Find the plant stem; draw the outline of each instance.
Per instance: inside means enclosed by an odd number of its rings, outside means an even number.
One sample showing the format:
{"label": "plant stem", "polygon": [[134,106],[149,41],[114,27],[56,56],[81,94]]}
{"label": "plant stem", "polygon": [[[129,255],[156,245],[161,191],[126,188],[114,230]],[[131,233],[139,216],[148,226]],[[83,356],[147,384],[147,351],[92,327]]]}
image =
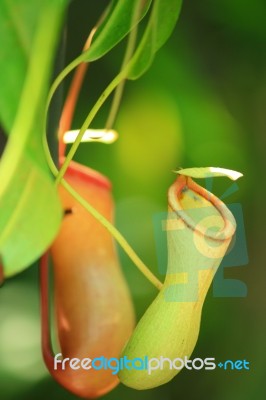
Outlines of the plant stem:
{"label": "plant stem", "polygon": [[[113,127],[119,108],[121,101],[126,80],[126,76],[119,84],[116,89],[108,118],[106,124],[105,129],[109,130]],[[134,52],[136,42],[137,38],[138,26],[137,24],[136,27],[130,32],[127,46],[125,54],[120,71],[124,69],[130,60]],[[133,24],[137,20],[141,10],[141,3],[138,3],[133,18]]]}
{"label": "plant stem", "polygon": [[111,223],[81,196],[74,190],[70,184],[69,184],[63,179],[62,184],[67,191],[94,217],[107,229],[120,245],[137,267],[148,280],[160,291],[162,287],[162,284],[142,261],[129,244],[123,236]]}
{"label": "plant stem", "polygon": [[[64,156],[66,145],[63,141],[63,136],[65,132],[69,130],[71,126],[76,105],[78,97],[83,81],[89,65],[88,61],[87,63],[84,62],[79,64],[76,70],[70,86],[66,100],[63,108],[60,120],[58,137],[59,145],[59,158]],[[92,29],[82,51],[86,51],[90,46],[92,40],[97,28],[96,27]]]}
{"label": "plant stem", "polygon": [[[68,92],[67,98],[64,105],[60,120],[58,137],[59,145],[59,158],[65,155],[65,151],[66,145],[63,141],[63,137],[64,133],[70,129],[72,123],[73,117],[75,110],[77,101],[84,78],[90,63],[88,62],[81,62],[77,67]],[[89,49],[91,45],[94,36],[99,26],[102,22],[106,16],[109,10],[109,6],[104,12],[103,12],[94,28],[91,31],[87,39],[83,48],[83,53]]]}
{"label": "plant stem", "polygon": [[47,252],[40,258],[40,294],[41,316],[41,336],[42,352],[44,359],[48,365],[53,365],[54,354],[52,349],[52,345],[50,331],[49,327],[50,325],[49,299],[49,253]]}
{"label": "plant stem", "polygon": [[119,73],[108,86],[101,95],[93,107],[82,125],[78,135],[70,150],[67,155],[63,164],[56,178],[56,184],[58,185],[62,179],[68,167],[76,152],[84,134],[86,130],[90,125],[97,113],[109,96],[113,91],[126,76],[127,74],[127,69],[125,69]]}

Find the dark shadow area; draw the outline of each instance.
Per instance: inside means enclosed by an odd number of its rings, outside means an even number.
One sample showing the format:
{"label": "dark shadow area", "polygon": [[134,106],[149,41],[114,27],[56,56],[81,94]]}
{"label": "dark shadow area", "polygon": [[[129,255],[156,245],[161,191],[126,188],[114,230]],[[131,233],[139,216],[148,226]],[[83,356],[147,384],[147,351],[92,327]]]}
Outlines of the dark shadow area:
{"label": "dark shadow area", "polygon": [[0,125],[0,156],[2,156],[2,154],[6,145],[7,141],[7,136],[6,136],[4,131],[2,127]]}

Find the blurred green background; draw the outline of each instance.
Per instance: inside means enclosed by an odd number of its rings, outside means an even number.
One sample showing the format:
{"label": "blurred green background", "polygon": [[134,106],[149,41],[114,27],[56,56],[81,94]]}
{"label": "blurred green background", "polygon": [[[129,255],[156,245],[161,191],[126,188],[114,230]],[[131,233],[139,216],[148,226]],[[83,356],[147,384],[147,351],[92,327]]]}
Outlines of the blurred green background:
{"label": "blurred green background", "polygon": [[[266,124],[266,4],[264,0],[242,1],[216,0],[184,1],[179,22],[171,38],[157,56],[152,68],[137,82],[128,82],[116,125],[121,138],[111,146],[96,144],[81,144],[75,159],[102,172],[112,180],[115,200],[117,225],[146,263],[158,274],[152,219],[155,213],[165,210],[167,203],[167,190],[175,177],[171,171],[177,167],[218,166],[239,170],[245,174],[238,184],[240,190],[225,199],[226,203],[240,202],[243,208],[249,257],[249,265],[230,268],[225,277],[239,279],[248,284],[247,298],[214,298],[211,290],[204,305],[201,332],[193,357],[214,357],[218,360],[247,359],[252,369],[248,371],[182,371],[171,383],[152,390],[137,392],[121,385],[103,398],[107,400],[128,399],[152,400],[185,398],[192,399],[238,400],[262,399],[265,392],[264,363],[266,329],[265,312],[265,228],[266,224],[265,201],[266,191],[264,182],[266,138],[265,132]],[[38,268],[36,264],[24,273],[7,281],[0,291],[0,400],[75,399],[50,378],[41,360],[38,285]],[[78,129],[98,95],[119,69],[125,44],[124,42],[101,61],[91,65],[82,91],[73,126]],[[76,0],[71,3],[67,19],[65,64],[78,55],[90,30],[108,1],[92,2],[85,0]],[[137,315],[141,316],[157,293],[141,275],[125,255],[120,251],[121,260],[135,303]],[[227,179],[216,179],[212,191],[220,197],[231,184]],[[105,122],[110,104],[108,102],[94,122],[93,127],[102,127]]]}

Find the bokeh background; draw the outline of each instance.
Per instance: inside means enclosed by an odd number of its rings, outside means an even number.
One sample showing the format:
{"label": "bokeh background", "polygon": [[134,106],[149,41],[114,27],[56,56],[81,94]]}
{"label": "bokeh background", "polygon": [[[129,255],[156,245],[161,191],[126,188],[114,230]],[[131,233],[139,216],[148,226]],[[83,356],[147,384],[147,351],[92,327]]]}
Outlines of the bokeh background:
{"label": "bokeh background", "polygon": [[[244,298],[216,298],[210,290],[204,306],[200,337],[192,357],[213,357],[217,359],[247,359],[251,367],[250,371],[183,371],[168,384],[152,390],[137,392],[121,385],[103,398],[107,400],[194,399],[237,400],[262,399],[265,392],[265,339],[266,335],[265,278],[265,237],[266,215],[265,210],[266,130],[266,4],[264,0],[216,0],[184,1],[179,22],[171,38],[160,52],[148,73],[138,81],[127,84],[116,125],[121,138],[111,146],[99,144],[81,144],[75,159],[98,170],[112,179],[115,200],[117,225],[138,253],[158,276],[153,220],[155,214],[167,208],[167,190],[175,177],[172,171],[175,167],[218,166],[239,170],[245,174],[238,184],[239,189],[225,198],[226,203],[241,203],[244,215],[249,261],[247,265],[226,269],[226,277],[242,280],[247,285],[248,293]],[[40,347],[40,325],[38,287],[38,266],[34,265],[22,274],[7,281],[0,291],[0,398],[5,400],[58,399],[70,400],[76,398],[54,382],[47,372],[42,362]],[[125,44],[124,42],[101,61],[91,65],[83,87],[73,126],[78,129],[97,97],[119,69]],[[79,54],[88,33],[108,1],[94,2],[86,0],[73,0],[66,21],[65,64]],[[139,318],[157,293],[141,275],[123,252],[119,250],[122,263],[132,294]],[[229,187],[231,182],[222,178],[214,181],[213,192],[220,197]],[[102,127],[106,120],[110,103],[107,103],[94,122],[93,127]]]}

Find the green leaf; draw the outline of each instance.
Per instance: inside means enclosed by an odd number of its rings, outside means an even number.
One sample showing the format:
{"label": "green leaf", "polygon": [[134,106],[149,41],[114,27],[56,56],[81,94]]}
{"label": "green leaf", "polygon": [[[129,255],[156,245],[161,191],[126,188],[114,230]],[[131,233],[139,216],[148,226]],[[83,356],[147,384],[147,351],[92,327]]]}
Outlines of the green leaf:
{"label": "green leaf", "polygon": [[[109,12],[101,25],[98,29],[95,35],[90,49],[83,53],[84,59],[87,61],[93,61],[100,58],[117,45],[146,14],[149,9],[152,0],[117,0],[118,1],[113,1]],[[141,1],[143,3],[141,11],[135,21],[133,21],[136,8]]]}
{"label": "green leaf", "polygon": [[142,40],[138,48],[129,65],[128,79],[137,79],[148,69],[153,61],[155,54],[166,41],[172,33],[181,10],[182,0],[154,0],[154,2],[148,25]]}
{"label": "green leaf", "polygon": [[[42,135],[45,113],[45,102],[47,94],[53,58],[64,10],[67,0],[47,0],[42,2],[42,7],[39,11],[33,40],[29,41],[30,57],[26,57],[23,62],[26,66],[27,72],[21,89],[21,82],[12,88],[12,81],[7,81],[5,91],[11,90],[20,99],[17,113],[12,104],[12,98],[8,99],[7,106],[10,114],[8,118],[0,113],[1,122],[8,128],[12,119],[14,120],[7,144],[0,163],[0,253],[6,277],[12,276],[28,266],[44,252],[56,235],[60,226],[62,214],[61,206],[55,186],[48,170],[42,143]],[[5,43],[9,45],[11,41],[10,37],[14,37],[17,27],[9,16],[5,14],[7,19],[0,22],[9,26]],[[14,43],[13,49],[16,54],[22,53],[21,42]],[[5,0],[6,10],[10,10],[11,5],[15,7],[15,2]],[[22,28],[28,23],[28,19],[22,19],[22,13],[19,23]],[[17,71],[21,81],[22,75],[20,68],[22,63]],[[5,30],[2,25],[0,31]],[[0,97],[3,102],[2,91]],[[25,32],[29,31],[25,27]]]}
{"label": "green leaf", "polygon": [[192,168],[182,169],[175,171],[174,172],[180,175],[182,175],[194,178],[201,178],[220,177],[227,177],[234,181],[238,179],[243,176],[243,174],[239,172],[233,170],[216,167],[204,167],[200,168]]}
{"label": "green leaf", "polygon": [[7,135],[10,131],[17,111],[21,93],[29,59],[35,30],[39,15],[42,9],[42,2],[34,0],[4,0],[0,2],[0,36],[2,39],[0,54],[0,85],[1,89],[0,102],[0,120]]}

